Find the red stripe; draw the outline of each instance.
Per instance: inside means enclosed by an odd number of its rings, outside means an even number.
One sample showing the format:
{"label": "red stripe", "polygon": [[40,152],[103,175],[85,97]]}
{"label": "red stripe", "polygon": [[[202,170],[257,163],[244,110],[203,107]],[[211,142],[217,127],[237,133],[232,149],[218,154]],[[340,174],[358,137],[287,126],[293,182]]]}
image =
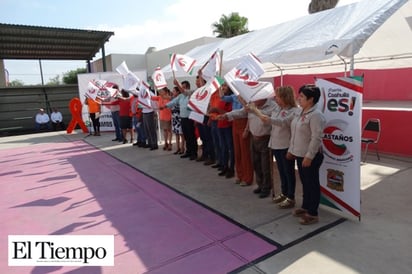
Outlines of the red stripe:
{"label": "red stripe", "polygon": [[321,192],[325,195],[329,197],[340,205],[351,213],[355,216],[358,217],[360,216],[360,212],[359,212],[354,209],[349,205],[347,204],[342,200],[332,193],[322,186],[321,187]]}
{"label": "red stripe", "polygon": [[175,61],[176,55],[177,54],[172,54],[171,63],[171,67],[173,71],[173,65]]}
{"label": "red stripe", "polygon": [[196,112],[204,114],[203,113],[196,105],[195,105],[190,101],[189,101],[188,105],[192,107]]}
{"label": "red stripe", "polygon": [[203,113],[195,104],[190,101],[189,101],[188,105],[195,111],[198,113]]}
{"label": "red stripe", "polygon": [[191,71],[193,67],[196,62],[196,60],[194,60],[187,71],[188,72],[190,72]]}
{"label": "red stripe", "polygon": [[[335,84],[340,85],[347,88],[355,91],[359,93],[363,93],[363,85],[361,86],[357,85],[347,81],[341,79],[345,79],[345,78],[325,78],[327,79],[323,79],[323,80],[331,82]],[[351,78],[347,78],[346,79],[350,79]]]}

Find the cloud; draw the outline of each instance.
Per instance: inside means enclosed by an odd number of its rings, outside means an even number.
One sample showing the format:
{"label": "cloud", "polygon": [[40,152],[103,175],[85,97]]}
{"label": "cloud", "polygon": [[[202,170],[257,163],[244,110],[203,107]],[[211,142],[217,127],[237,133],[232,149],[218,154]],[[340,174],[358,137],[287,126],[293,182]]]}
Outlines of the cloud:
{"label": "cloud", "polygon": [[[138,23],[132,23],[116,26],[97,26],[98,29],[114,31],[115,34],[106,45],[106,53],[121,53],[144,54],[149,47],[155,47],[158,49],[162,49],[205,36],[210,37],[214,37],[212,26],[213,23],[218,21],[224,13],[226,16],[232,12],[237,12],[242,16],[248,18],[248,26],[249,30],[256,30],[282,23],[308,14],[308,6],[311,0],[278,1],[271,3],[265,0],[256,0],[252,1],[240,0],[210,0],[206,2],[202,2],[189,0],[180,0],[168,5],[164,5],[157,7],[157,11],[148,19]],[[357,0],[340,0],[339,6],[359,1]]]}

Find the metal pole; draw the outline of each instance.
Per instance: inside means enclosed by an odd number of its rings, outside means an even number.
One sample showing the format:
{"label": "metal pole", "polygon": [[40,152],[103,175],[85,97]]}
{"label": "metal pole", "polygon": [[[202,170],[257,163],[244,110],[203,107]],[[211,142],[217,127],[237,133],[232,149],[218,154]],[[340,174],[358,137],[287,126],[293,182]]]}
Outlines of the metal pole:
{"label": "metal pole", "polygon": [[105,50],[104,45],[103,43],[102,50],[102,60],[103,68],[103,72],[106,72],[107,70],[106,65],[105,54]]}
{"label": "metal pole", "polygon": [[351,56],[350,69],[350,76],[354,76],[354,55]]}
{"label": "metal pole", "polygon": [[41,59],[39,59],[39,65],[40,69],[41,81],[42,87],[44,85],[44,81],[43,74],[42,66]]}

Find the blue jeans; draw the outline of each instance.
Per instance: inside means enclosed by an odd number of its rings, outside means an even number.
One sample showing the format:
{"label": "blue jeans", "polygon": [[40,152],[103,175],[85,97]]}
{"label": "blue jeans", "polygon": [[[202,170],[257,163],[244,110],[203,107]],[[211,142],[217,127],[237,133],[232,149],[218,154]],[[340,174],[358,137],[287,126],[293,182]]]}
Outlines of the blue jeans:
{"label": "blue jeans", "polygon": [[289,148],[283,149],[273,149],[272,152],[275,157],[281,184],[281,193],[290,199],[294,200],[295,196],[296,181],[295,170],[295,160],[287,160],[286,155]]}
{"label": "blue jeans", "polygon": [[139,122],[139,119],[135,116],[133,116],[133,125],[135,129],[137,137],[136,140],[138,143],[142,143],[146,144],[146,138],[142,121],[141,121],[142,119],[141,118]]}
{"label": "blue jeans", "polygon": [[119,111],[113,111],[115,112],[111,112],[113,123],[114,126],[116,139],[121,140],[123,139],[122,133],[120,127],[120,120]]}
{"label": "blue jeans", "polygon": [[221,147],[221,152],[219,160],[219,162],[223,168],[228,168],[231,170],[234,170],[234,149],[233,142],[232,127],[227,127],[225,128],[219,128],[220,143]]}
{"label": "blue jeans", "polygon": [[202,140],[202,157],[214,160],[215,158],[214,147],[213,140],[211,132],[211,128],[207,125],[209,118],[208,116],[205,116],[205,120],[203,124],[198,123],[197,126],[201,140]]}
{"label": "blue jeans", "polygon": [[217,121],[215,120],[214,119],[211,123],[211,133],[213,142],[213,146],[215,157],[219,164],[221,163],[220,155],[221,149],[219,133],[217,126]]}

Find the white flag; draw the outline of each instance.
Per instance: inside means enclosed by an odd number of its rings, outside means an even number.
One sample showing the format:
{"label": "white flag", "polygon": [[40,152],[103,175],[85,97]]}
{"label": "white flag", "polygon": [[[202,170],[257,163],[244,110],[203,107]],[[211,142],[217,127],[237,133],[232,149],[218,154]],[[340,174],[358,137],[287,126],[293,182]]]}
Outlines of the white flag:
{"label": "white flag", "polygon": [[116,71],[120,74],[124,76],[125,76],[130,72],[131,72],[128,68],[126,63],[124,60],[117,68],[116,66]]}
{"label": "white flag", "polygon": [[208,81],[218,75],[220,70],[221,58],[221,54],[220,50],[216,50],[212,55],[209,60],[205,66],[202,70],[202,75],[205,80]]}
{"label": "white flag", "polygon": [[255,81],[259,79],[263,75],[265,71],[260,60],[256,56],[251,53],[250,52],[247,56],[243,57],[240,63],[226,74],[225,74],[224,78],[229,86],[236,95],[239,95],[239,91],[234,87],[232,83],[236,80],[251,81]]}
{"label": "white flag", "polygon": [[236,80],[232,82],[232,83],[235,88],[239,93],[240,96],[247,102],[251,102],[262,99],[266,99],[274,96],[274,89],[272,83],[269,82],[251,81]]}
{"label": "white flag", "polygon": [[171,67],[173,71],[176,71],[181,70],[189,74],[191,74],[194,66],[196,62],[196,60],[188,56],[183,55],[179,54],[172,54],[171,59]]}
{"label": "white flag", "polygon": [[143,107],[144,108],[148,109],[152,109],[152,103],[151,98],[152,94],[150,90],[150,86],[148,84],[143,81],[140,82],[138,97],[139,101],[139,102]]}
{"label": "white flag", "polygon": [[199,113],[201,113],[206,114],[207,110],[210,100],[211,95],[223,84],[223,79],[222,79],[218,77],[214,77],[203,86],[194,91],[194,93],[190,96],[188,104],[189,108]]}
{"label": "white flag", "polygon": [[157,90],[161,89],[165,87],[167,87],[167,83],[164,75],[163,72],[160,67],[157,67],[154,72],[152,76],[153,81],[155,86]]}
{"label": "white flag", "polygon": [[129,70],[125,61],[123,61],[116,69],[117,72],[123,76],[123,88],[131,93],[135,93],[134,92],[139,85],[141,80],[132,72]]}

